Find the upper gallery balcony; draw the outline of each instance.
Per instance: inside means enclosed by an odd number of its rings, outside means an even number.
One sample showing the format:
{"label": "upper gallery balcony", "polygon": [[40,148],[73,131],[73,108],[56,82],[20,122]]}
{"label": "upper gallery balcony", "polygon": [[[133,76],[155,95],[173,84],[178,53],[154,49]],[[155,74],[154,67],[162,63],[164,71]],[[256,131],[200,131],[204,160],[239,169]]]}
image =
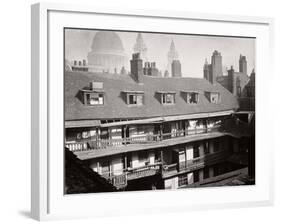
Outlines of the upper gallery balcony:
{"label": "upper gallery balcony", "polygon": [[196,136],[201,137],[205,137],[210,133],[223,132],[222,127],[211,127],[207,128],[179,130],[176,130],[168,133],[152,134],[148,134],[140,136],[112,139],[100,139],[86,140],[82,140],[78,142],[70,142],[66,143],[66,146],[70,151],[77,152],[87,151],[99,149],[116,149],[129,146],[136,145],[149,145],[162,142],[173,139],[177,138],[182,140],[190,137],[196,140]]}

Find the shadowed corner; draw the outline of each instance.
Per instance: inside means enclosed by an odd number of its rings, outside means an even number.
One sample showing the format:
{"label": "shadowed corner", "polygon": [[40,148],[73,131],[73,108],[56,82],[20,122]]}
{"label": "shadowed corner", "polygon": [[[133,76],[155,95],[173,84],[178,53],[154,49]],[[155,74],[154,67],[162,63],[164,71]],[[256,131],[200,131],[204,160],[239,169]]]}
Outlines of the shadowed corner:
{"label": "shadowed corner", "polygon": [[21,210],[17,212],[22,216],[26,218],[31,218],[31,212],[26,210]]}

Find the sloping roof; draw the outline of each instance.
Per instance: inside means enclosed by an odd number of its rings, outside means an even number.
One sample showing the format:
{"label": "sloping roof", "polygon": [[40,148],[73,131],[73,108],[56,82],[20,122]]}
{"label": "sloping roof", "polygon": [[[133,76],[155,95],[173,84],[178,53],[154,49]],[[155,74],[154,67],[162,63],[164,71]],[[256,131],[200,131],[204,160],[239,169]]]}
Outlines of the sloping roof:
{"label": "sloping roof", "polygon": [[[65,120],[101,119],[149,118],[161,116],[182,115],[199,113],[214,112],[234,109],[238,109],[238,103],[236,98],[227,90],[219,84],[213,85],[204,79],[196,78],[164,78],[145,76],[143,84],[138,84],[128,75],[107,74],[84,72],[71,72],[65,71]],[[79,99],[79,90],[89,86],[90,81],[103,82],[105,93],[104,106],[90,106],[84,105],[81,99]],[[139,91],[144,91],[144,106],[128,106],[124,99],[124,90]],[[175,99],[176,103],[173,105],[161,105],[160,98],[158,91],[176,91]],[[199,103],[195,105],[187,104],[181,91],[193,91],[195,90],[199,92]],[[217,104],[210,103],[205,95],[205,91],[209,91],[220,92],[221,98],[221,103]]]}
{"label": "sloping roof", "polygon": [[89,193],[100,192],[110,192],[117,191],[115,187],[98,174],[85,165],[84,162],[77,158],[77,156],[75,155],[66,148],[65,151],[65,193],[68,194]]}

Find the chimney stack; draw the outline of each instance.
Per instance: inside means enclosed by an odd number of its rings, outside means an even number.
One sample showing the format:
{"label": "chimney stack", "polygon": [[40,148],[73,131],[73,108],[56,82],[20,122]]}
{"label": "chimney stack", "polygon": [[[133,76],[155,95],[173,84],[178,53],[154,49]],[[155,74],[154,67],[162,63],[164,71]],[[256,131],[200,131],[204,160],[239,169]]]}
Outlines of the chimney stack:
{"label": "chimney stack", "polygon": [[228,88],[231,93],[236,96],[237,94],[237,87],[236,89],[237,83],[236,76],[232,65],[229,71],[228,69],[228,84],[229,88]]}
{"label": "chimney stack", "polygon": [[140,53],[135,53],[132,55],[132,59],[130,60],[131,68],[131,74],[134,78],[136,82],[141,83],[143,83],[144,77],[143,70],[143,66],[142,59],[140,57]]}
{"label": "chimney stack", "polygon": [[103,89],[103,82],[99,82],[91,81],[90,84],[90,89],[92,90],[99,89]]}

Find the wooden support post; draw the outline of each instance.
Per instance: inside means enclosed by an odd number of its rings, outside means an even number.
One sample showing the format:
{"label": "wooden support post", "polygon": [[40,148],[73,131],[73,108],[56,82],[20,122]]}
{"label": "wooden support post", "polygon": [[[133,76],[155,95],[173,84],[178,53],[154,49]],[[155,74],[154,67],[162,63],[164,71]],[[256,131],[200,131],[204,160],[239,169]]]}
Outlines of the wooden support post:
{"label": "wooden support post", "polygon": [[129,126],[125,125],[125,135],[124,133],[125,139],[125,145],[127,145],[128,137],[130,136],[127,136],[128,127]]}
{"label": "wooden support post", "polygon": [[101,174],[100,173],[100,164],[98,160],[97,162],[97,173]]}
{"label": "wooden support post", "polygon": [[184,152],[185,154],[185,167],[187,170],[187,158],[186,147]]}
{"label": "wooden support post", "polygon": [[100,129],[96,128],[96,142],[95,146],[96,144],[96,149],[98,149],[99,133],[100,135],[99,130]]}
{"label": "wooden support post", "polygon": [[[163,140],[163,124],[160,124],[160,141]],[[161,152],[162,152],[162,151],[161,150]]]}
{"label": "wooden support post", "polygon": [[163,162],[163,150],[160,151],[161,162],[163,165],[164,160]]}
{"label": "wooden support post", "polygon": [[109,177],[111,177],[112,169],[110,161],[108,162],[109,170]]}
{"label": "wooden support post", "polygon": [[124,158],[124,167],[126,171],[127,169],[127,155],[125,153]]}

